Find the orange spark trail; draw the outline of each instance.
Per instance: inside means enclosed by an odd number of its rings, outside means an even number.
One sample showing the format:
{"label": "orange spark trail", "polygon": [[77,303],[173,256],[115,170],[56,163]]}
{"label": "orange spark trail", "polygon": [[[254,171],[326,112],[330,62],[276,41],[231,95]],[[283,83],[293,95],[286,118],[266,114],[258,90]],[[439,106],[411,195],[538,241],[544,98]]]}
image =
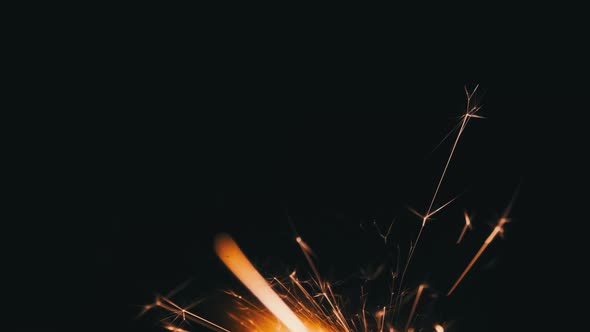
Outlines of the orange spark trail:
{"label": "orange spark trail", "polygon": [[408,329],[414,315],[415,311],[416,308],[422,293],[425,286],[424,284],[421,284],[418,288],[415,300],[414,301],[410,314],[406,323],[406,325],[404,331],[408,331]]}
{"label": "orange spark trail", "polygon": [[505,218],[501,218],[499,221],[497,226],[495,227],[482,246],[457,280],[453,286],[447,294],[449,297],[455,289],[481,255],[498,234],[502,232],[503,230],[502,226],[509,220]]}
{"label": "orange spark trail", "polygon": [[465,222],[465,226],[464,226],[460,235],[456,243],[457,244],[459,244],[462,240],[468,228],[472,229],[471,228],[471,223],[469,215],[468,216],[467,211],[464,211]]}
{"label": "orange spark trail", "polygon": [[508,215],[509,215],[519,190],[519,188],[517,188],[514,193],[510,202],[504,212],[502,216],[498,221],[498,223],[495,227],[482,246],[454,284],[447,294],[447,296],[450,296],[458,285],[481,255],[498,234],[503,234],[503,227],[509,220]]}
{"label": "orange spark trail", "polygon": [[251,263],[241,250],[233,239],[228,234],[219,234],[215,240],[215,250],[218,256],[229,269],[267,308],[276,317],[292,332],[306,332],[308,331],[304,324],[272,289],[267,282]]}
{"label": "orange spark trail", "polygon": [[324,289],[320,274],[313,260],[312,259],[311,255],[315,255],[314,254],[310,247],[304,242],[300,236],[298,236],[297,238],[296,236],[296,241],[300,247],[314,274],[316,278],[316,281],[320,287],[323,292],[325,290]]}

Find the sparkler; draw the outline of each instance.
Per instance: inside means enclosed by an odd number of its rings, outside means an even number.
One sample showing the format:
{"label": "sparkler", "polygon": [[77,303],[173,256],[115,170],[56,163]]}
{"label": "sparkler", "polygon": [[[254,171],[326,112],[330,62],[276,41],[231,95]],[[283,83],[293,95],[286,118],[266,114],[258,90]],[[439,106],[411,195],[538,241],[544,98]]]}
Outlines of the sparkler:
{"label": "sparkler", "polygon": [[[232,291],[226,292],[235,300],[237,309],[226,313],[234,323],[231,328],[224,327],[190,311],[176,304],[167,297],[159,296],[154,303],[145,307],[146,310],[156,307],[162,308],[173,314],[181,322],[193,322],[216,332],[256,331],[331,332],[417,332],[414,320],[420,300],[428,287],[425,283],[418,286],[409,313],[405,319],[399,319],[408,292],[404,291],[404,279],[428,220],[455,201],[456,197],[435,208],[438,196],[460,139],[470,119],[483,117],[477,114],[481,107],[474,105],[473,99],[478,86],[470,93],[466,88],[467,104],[465,112],[460,118],[460,122],[454,129],[458,131],[443,169],[425,213],[420,213],[412,208],[409,210],[421,219],[421,224],[415,240],[412,243],[399,280],[397,272],[392,274],[392,280],[397,283],[397,292],[391,290],[389,302],[371,314],[366,308],[366,293],[361,289],[362,306],[357,314],[346,315],[340,300],[335,294],[330,283],[323,280],[313,260],[314,254],[310,247],[300,236],[295,239],[313,272],[313,279],[301,282],[294,271],[287,279],[272,278],[268,280],[263,277],[248,259],[237,244],[229,235],[223,234],[216,237],[214,247],[218,256],[226,266],[258,300],[262,306]],[[514,201],[514,196],[488,237],[448,292],[447,296],[451,295],[486,249],[495,238],[503,233],[503,226],[509,221],[508,217]],[[456,243],[461,243],[468,229],[472,228],[471,217],[464,211],[465,224]],[[190,332],[174,320],[163,325],[166,330],[179,332]],[[386,244],[393,227],[392,222],[384,235],[376,224],[379,235]],[[429,325],[430,331],[441,332],[446,331],[442,324]],[[427,331],[422,328],[418,331]]]}

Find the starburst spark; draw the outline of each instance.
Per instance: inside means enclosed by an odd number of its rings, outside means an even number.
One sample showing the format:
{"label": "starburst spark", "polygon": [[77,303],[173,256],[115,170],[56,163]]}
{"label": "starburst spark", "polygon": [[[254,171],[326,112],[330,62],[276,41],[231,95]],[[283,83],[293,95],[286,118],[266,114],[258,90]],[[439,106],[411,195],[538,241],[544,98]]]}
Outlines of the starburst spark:
{"label": "starburst spark", "polygon": [[[303,332],[406,332],[427,331],[444,332],[448,324],[441,322],[419,327],[416,323],[420,305],[427,294],[432,292],[426,284],[422,283],[413,291],[408,290],[403,282],[424,229],[433,216],[443,210],[459,197],[455,197],[441,205],[437,203],[438,196],[460,139],[469,121],[474,118],[484,118],[478,114],[482,107],[475,105],[473,101],[477,87],[470,93],[466,88],[467,104],[465,112],[460,118],[460,122],[454,130],[458,129],[447,159],[425,213],[420,213],[412,208],[408,209],[422,220],[416,238],[412,243],[403,267],[391,272],[391,284],[388,301],[373,311],[367,309],[367,294],[361,286],[361,305],[359,310],[352,314],[344,308],[343,302],[333,289],[333,285],[322,278],[314,259],[316,257],[310,246],[298,235],[295,239],[311,270],[312,277],[307,280],[300,280],[295,270],[286,278],[273,277],[266,280],[249,260],[231,236],[222,233],[216,237],[214,243],[215,252],[223,263],[257,300],[252,300],[233,291],[225,291],[233,299],[234,307],[228,307],[225,312],[229,320],[220,325],[173,302],[169,297],[159,296],[154,303],[145,307],[146,311],[157,306],[173,314],[173,319],[165,321],[164,328],[171,331],[184,332],[190,331],[190,322],[196,323],[214,332],[259,332],[280,331]],[[515,195],[492,231],[476,254],[447,293],[449,297],[492,241],[504,231],[503,227],[509,220],[508,216],[514,202]],[[464,210],[465,223],[456,242],[458,245],[463,240],[467,230],[472,228],[472,217]],[[393,221],[384,233],[375,222],[374,224],[380,237],[387,243],[393,227]]]}

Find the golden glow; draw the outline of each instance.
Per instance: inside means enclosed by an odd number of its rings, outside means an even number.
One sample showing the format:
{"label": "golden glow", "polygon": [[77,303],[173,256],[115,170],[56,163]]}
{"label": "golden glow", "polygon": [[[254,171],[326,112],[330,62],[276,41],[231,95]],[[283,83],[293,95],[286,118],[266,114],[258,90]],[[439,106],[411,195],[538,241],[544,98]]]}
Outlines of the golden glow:
{"label": "golden glow", "polygon": [[233,239],[228,234],[221,234],[216,237],[215,242],[215,250],[218,256],[229,269],[261,302],[267,309],[271,312],[292,332],[306,332],[308,331],[304,324],[272,289],[267,282],[251,263],[241,250]]}
{"label": "golden glow", "polygon": [[[183,321],[191,321],[199,324],[213,331],[220,332],[230,332],[230,331],[212,322],[181,307],[165,297],[158,297],[152,306],[156,306],[165,309],[174,314]],[[166,324],[164,327],[169,330],[179,332],[184,331],[181,328],[171,324]],[[150,309],[151,306],[146,306],[146,309]]]}
{"label": "golden glow", "polygon": [[438,332],[444,332],[444,330],[443,326],[442,326],[439,324],[435,324],[434,327],[435,331]]}

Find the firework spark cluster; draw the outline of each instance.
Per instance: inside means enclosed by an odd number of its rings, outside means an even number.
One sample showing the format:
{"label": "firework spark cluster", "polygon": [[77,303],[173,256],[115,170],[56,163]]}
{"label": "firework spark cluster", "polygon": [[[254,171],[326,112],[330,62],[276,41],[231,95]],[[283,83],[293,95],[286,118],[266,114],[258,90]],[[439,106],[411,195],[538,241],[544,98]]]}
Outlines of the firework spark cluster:
{"label": "firework spark cluster", "polygon": [[[311,277],[302,281],[295,271],[284,278],[266,278],[255,268],[231,236],[224,234],[218,235],[214,242],[215,251],[219,258],[233,274],[252,294],[242,295],[232,291],[224,292],[232,298],[232,305],[225,310],[224,314],[227,319],[222,322],[213,322],[187,307],[182,307],[171,300],[170,296],[157,296],[155,302],[146,306],[144,312],[156,308],[163,309],[172,315],[165,319],[163,327],[167,330],[181,332],[195,331],[197,325],[216,332],[260,331],[323,332],[406,332],[428,331],[443,332],[448,328],[444,322],[438,322],[427,327],[417,325],[415,319],[419,305],[429,286],[425,283],[419,284],[415,289],[409,289],[405,283],[406,276],[423,233],[435,215],[454,202],[455,198],[445,202],[439,202],[438,197],[457,147],[470,120],[483,118],[478,112],[482,109],[475,101],[476,86],[472,91],[465,89],[467,100],[467,106],[456,127],[447,137],[456,133],[447,159],[426,209],[422,213],[410,207],[411,212],[420,218],[420,227],[416,237],[412,243],[407,257],[401,268],[391,273],[391,286],[389,300],[376,310],[367,310],[367,293],[361,287],[361,307],[352,313],[344,309],[343,300],[333,289],[333,285],[322,278],[314,260],[314,254],[310,247],[301,237],[297,237],[296,241],[305,257],[311,271]],[[491,232],[471,260],[450,287],[446,295],[450,297],[493,240],[503,234],[505,224],[510,221],[509,216],[514,201],[514,197],[497,221]],[[455,243],[460,244],[472,226],[472,217],[465,210],[464,215],[465,223]],[[386,231],[378,233],[386,241],[392,230],[392,223]]]}

